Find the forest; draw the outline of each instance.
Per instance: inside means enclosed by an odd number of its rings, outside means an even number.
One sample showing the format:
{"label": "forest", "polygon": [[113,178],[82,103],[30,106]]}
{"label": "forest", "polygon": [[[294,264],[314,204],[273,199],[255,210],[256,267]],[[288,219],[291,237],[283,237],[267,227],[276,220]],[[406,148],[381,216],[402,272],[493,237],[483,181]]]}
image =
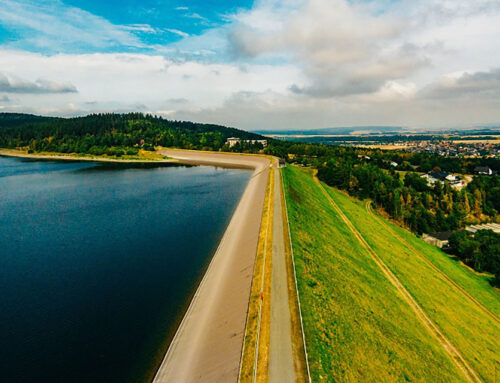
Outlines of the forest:
{"label": "forest", "polygon": [[452,254],[456,256],[466,264],[478,271],[486,271],[495,275],[495,279],[491,282],[500,288],[500,235],[489,230],[479,230],[473,235],[466,231],[458,231],[453,233],[449,240],[449,247],[448,251]]}
{"label": "forest", "polygon": [[[259,139],[263,136],[236,129],[217,125],[167,120],[160,117],[138,113],[122,114],[95,114],[84,117],[66,118],[48,118],[29,115],[0,113],[0,147],[7,148],[23,148],[31,152],[85,153],[89,154],[119,156],[126,154],[136,154],[139,148],[151,150],[156,146],[174,147],[188,149],[211,150],[223,150],[227,138],[232,136],[244,139]],[[257,151],[262,149],[262,145],[249,145],[242,149],[249,151]]]}
{"label": "forest", "polygon": [[318,167],[318,177],[330,185],[346,191],[351,195],[362,199],[369,198],[379,207],[383,208],[392,218],[402,223],[416,233],[430,233],[438,231],[455,230],[471,223],[494,220],[500,210],[500,181],[498,176],[477,176],[465,187],[460,190],[453,188],[447,181],[442,185],[439,181],[433,186],[429,186],[426,181],[416,173],[409,172],[403,177],[392,168],[388,172],[370,163],[361,163],[353,164],[345,161],[341,158],[333,158]]}

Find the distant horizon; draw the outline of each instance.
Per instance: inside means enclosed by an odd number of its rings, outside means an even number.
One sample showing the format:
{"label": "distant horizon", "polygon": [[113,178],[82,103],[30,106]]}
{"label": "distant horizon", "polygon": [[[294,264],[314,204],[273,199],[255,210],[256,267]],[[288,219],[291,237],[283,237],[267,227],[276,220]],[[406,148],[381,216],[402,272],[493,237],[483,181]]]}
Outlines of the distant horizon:
{"label": "distant horizon", "polygon": [[288,133],[292,132],[298,134],[301,132],[306,132],[332,130],[345,130],[349,129],[374,130],[382,128],[387,129],[397,129],[404,132],[415,130],[424,132],[429,131],[469,130],[492,129],[500,129],[500,123],[486,123],[468,124],[460,126],[419,126],[385,125],[378,125],[374,124],[366,125],[349,125],[339,126],[313,127],[301,129],[244,129],[240,127],[223,123],[211,122],[200,120],[188,120],[171,118],[146,111],[124,111],[118,112],[108,111],[101,111],[75,115],[66,116],[52,115],[46,115],[30,113],[16,112],[6,112],[0,110],[0,115],[5,114],[20,114],[51,118],[62,118],[67,119],[85,117],[94,114],[118,114],[141,113],[145,115],[152,115],[158,118],[162,118],[166,120],[188,121],[203,124],[210,124],[230,127],[252,133],[263,134],[273,134]]}
{"label": "distant horizon", "polygon": [[371,125],[362,125],[340,126],[333,126],[321,128],[290,129],[276,130],[271,129],[267,130],[252,130],[252,132],[259,133],[274,133],[278,134],[281,132],[309,132],[314,131],[337,130],[357,129],[366,130],[375,130],[380,128],[395,129],[404,132],[413,131],[413,130],[425,132],[426,131],[439,131],[462,130],[471,130],[494,129],[499,129],[500,134],[500,123],[496,124],[475,124],[460,126],[423,126],[419,127],[401,126]]}
{"label": "distant horizon", "polygon": [[104,2],[93,0],[4,0],[0,9],[0,111],[69,116],[101,112],[146,111],[169,118],[235,126],[245,130],[298,130],[312,127],[386,125],[417,127],[464,126],[477,125],[479,121],[500,121],[500,2],[488,0],[445,2],[434,0],[413,1],[333,0],[236,0],[232,2],[189,0],[112,0]]}

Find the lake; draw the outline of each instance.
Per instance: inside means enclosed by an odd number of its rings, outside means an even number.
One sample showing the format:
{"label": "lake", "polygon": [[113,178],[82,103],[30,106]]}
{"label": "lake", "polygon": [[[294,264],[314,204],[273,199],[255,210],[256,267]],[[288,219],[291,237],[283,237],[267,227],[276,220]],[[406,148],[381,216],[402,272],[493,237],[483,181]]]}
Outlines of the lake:
{"label": "lake", "polygon": [[0,157],[0,373],[2,382],[147,382],[161,360],[192,295],[215,251],[251,175],[251,171],[210,167],[163,166],[37,161]]}

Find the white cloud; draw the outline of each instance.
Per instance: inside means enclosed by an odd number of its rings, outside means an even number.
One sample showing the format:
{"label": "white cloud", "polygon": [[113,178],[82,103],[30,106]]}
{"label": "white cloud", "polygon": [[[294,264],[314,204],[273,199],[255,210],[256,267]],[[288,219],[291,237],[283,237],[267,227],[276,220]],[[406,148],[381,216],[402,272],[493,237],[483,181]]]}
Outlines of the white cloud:
{"label": "white cloud", "polygon": [[207,21],[209,20],[205,17],[204,17],[197,13],[188,13],[190,14],[185,14],[184,17],[189,18],[201,20]]}
{"label": "white cloud", "polygon": [[189,34],[179,30],[175,29],[167,29],[168,32],[175,34],[184,38],[187,37],[189,37]]}
{"label": "white cloud", "polygon": [[299,10],[281,9],[277,11],[273,8],[265,7],[253,11],[269,22],[262,24],[262,18],[255,18],[252,14],[237,18],[239,22],[234,28],[231,34],[231,39],[235,53],[242,56],[254,57],[267,54],[290,54],[303,68],[309,79],[308,83],[302,86],[296,85],[291,89],[297,93],[320,97],[329,97],[377,92],[386,82],[407,77],[425,64],[426,59],[418,47],[402,41],[403,25],[397,18],[384,15],[373,15],[368,5],[350,3],[345,0],[312,0],[302,3]]}
{"label": "white cloud", "polygon": [[[137,105],[143,105],[142,111],[169,110],[199,110],[216,107],[223,104],[233,93],[242,91],[259,92],[274,88],[277,92],[286,93],[290,84],[289,79],[300,76],[296,68],[286,65],[279,66],[267,65],[243,65],[208,63],[193,61],[185,61],[177,62],[164,57],[139,54],[62,54],[49,56],[19,51],[0,50],[0,68],[9,73],[15,72],[19,78],[56,78],[62,84],[70,80],[78,90],[77,94],[54,94],[38,99],[29,94],[19,94],[20,102],[27,106],[37,105],[44,109],[59,105],[66,111],[66,105],[70,102],[81,112],[137,109]],[[22,67],[18,66],[19,61],[25,63]]]}
{"label": "white cloud", "polygon": [[121,26],[121,28],[128,31],[146,33],[150,33],[155,34],[159,31],[151,26],[152,25],[146,24],[132,24],[128,25],[125,25]]}
{"label": "white cloud", "polygon": [[33,82],[25,80],[14,75],[7,75],[0,72],[0,92],[13,93],[38,94],[63,93],[76,93],[77,91],[75,86],[68,82],[62,82],[44,78],[40,78]]}
{"label": "white cloud", "polygon": [[500,67],[486,72],[468,72],[454,73],[441,77],[433,83],[423,88],[420,92],[420,97],[427,98],[449,99],[466,97],[471,98],[485,97],[490,99],[495,98],[500,98]]}
{"label": "white cloud", "polygon": [[143,46],[136,36],[128,30],[114,25],[105,19],[75,7],[67,6],[58,0],[37,1],[29,0],[2,0],[0,11],[0,23],[5,26],[13,28],[23,36],[22,44],[39,48],[51,49],[59,51],[64,48],[73,49],[84,47],[105,48],[115,46],[133,46],[138,47]]}
{"label": "white cloud", "polygon": [[186,18],[195,20],[197,24],[202,25],[206,27],[208,27],[216,24],[212,24],[208,18],[201,15],[197,13],[193,12],[191,13],[185,13],[183,16]]}
{"label": "white cloud", "polygon": [[[257,0],[251,9],[224,16],[228,24],[207,29],[201,36],[191,35],[177,29],[159,30],[147,24],[116,26],[103,19],[54,0],[44,2],[20,1],[3,0],[0,10],[0,23],[18,26],[34,46],[51,46],[55,52],[78,43],[96,48],[125,47],[146,48],[150,54],[63,54],[39,55],[0,47],[0,71],[35,84],[37,79],[49,78],[60,83],[74,84],[79,93],[41,95],[16,93],[16,100],[1,109],[51,111],[58,114],[134,110],[158,112],[171,117],[228,124],[249,129],[268,128],[314,128],[339,125],[446,125],[500,122],[499,64],[500,60],[500,2],[496,0],[399,0]],[[167,45],[143,46],[135,34],[167,32],[181,36],[180,41]],[[178,6],[180,13],[194,22],[209,23],[207,18]]]}

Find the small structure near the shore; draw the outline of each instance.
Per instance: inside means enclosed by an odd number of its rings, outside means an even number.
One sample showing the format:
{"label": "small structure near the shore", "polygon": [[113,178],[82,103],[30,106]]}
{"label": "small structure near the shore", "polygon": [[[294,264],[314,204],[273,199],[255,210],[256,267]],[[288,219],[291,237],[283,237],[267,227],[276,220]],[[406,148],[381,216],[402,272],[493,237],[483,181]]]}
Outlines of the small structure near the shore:
{"label": "small structure near the shore", "polygon": [[442,184],[446,182],[450,183],[452,187],[459,189],[465,186],[465,182],[458,176],[444,171],[433,171],[429,173],[421,176],[421,177],[427,180],[428,186],[432,186],[438,182]]}
{"label": "small structure near the shore", "polygon": [[452,233],[448,231],[444,232],[440,232],[429,234],[424,234],[422,235],[422,239],[426,242],[435,246],[442,248],[447,246],[449,242],[449,239]]}
{"label": "small structure near the shore", "polygon": [[229,137],[231,138],[227,138],[226,144],[230,147],[232,147],[237,144],[241,142],[241,139],[236,137]]}
{"label": "small structure near the shore", "polygon": [[465,228],[467,229],[465,229],[467,232],[474,233],[480,230],[491,230],[496,233],[500,233],[500,224],[496,223],[486,223],[484,224],[472,225]]}
{"label": "small structure near the shore", "polygon": [[486,166],[478,166],[474,168],[474,173],[480,175],[492,175],[493,173],[492,169]]}
{"label": "small structure near the shore", "polygon": [[267,145],[267,140],[243,140],[237,137],[229,137],[231,138],[227,138],[226,143],[229,147],[232,147],[239,143],[257,144],[257,143],[262,145],[265,148]]}
{"label": "small structure near the shore", "polygon": [[286,162],[284,158],[279,158],[279,168],[285,168],[286,166]]}

